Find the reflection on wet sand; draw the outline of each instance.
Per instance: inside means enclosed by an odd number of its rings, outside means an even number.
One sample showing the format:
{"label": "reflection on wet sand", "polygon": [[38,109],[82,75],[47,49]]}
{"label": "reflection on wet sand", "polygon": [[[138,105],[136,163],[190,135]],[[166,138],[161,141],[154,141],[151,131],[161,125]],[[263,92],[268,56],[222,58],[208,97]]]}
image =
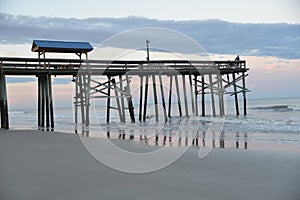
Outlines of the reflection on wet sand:
{"label": "reflection on wet sand", "polygon": [[120,123],[98,124],[94,127],[75,127],[77,135],[82,129],[82,135],[89,137],[98,137],[111,139],[115,139],[139,141],[141,144],[149,146],[160,146],[185,147],[190,146],[196,148],[202,147],[223,148],[248,149],[248,138],[247,133],[233,132],[228,133],[226,132],[216,132],[212,131],[208,132],[209,128],[213,122],[211,120],[201,121],[197,118],[178,118],[166,123],[148,123],[134,124]]}
{"label": "reflection on wet sand", "polygon": [[[229,138],[225,139],[226,135],[223,131],[219,138],[213,137],[212,138],[206,137],[206,132],[202,130],[200,135],[198,131],[195,135],[189,134],[186,131],[183,135],[181,131],[176,135],[169,133],[165,133],[167,132],[152,135],[128,133],[125,133],[125,131],[120,130],[119,133],[113,132],[107,132],[107,139],[114,139],[129,140],[138,141],[142,144],[149,146],[162,146],[179,147],[190,146],[195,148],[204,147],[222,148],[220,149],[229,148],[244,149],[248,149],[247,133],[241,133],[237,132],[235,138]],[[85,136],[88,136],[85,132]]]}

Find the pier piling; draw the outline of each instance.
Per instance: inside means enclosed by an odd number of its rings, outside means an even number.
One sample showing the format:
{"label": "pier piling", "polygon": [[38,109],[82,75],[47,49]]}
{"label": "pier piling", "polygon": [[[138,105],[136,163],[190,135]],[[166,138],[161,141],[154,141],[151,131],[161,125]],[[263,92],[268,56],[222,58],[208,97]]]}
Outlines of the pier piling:
{"label": "pier piling", "polygon": [[6,84],[6,80],[5,75],[4,75],[0,73],[0,102],[1,120],[1,128],[8,129],[9,129],[9,123],[8,110],[7,95]]}

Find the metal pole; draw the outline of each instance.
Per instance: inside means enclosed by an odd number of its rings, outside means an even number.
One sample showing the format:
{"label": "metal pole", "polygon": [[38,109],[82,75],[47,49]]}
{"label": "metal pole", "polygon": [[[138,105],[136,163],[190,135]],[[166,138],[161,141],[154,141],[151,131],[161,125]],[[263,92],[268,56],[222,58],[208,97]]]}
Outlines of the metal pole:
{"label": "metal pole", "polygon": [[149,45],[150,41],[147,39],[146,38],[146,42],[147,54],[147,59],[148,63],[150,60],[149,49]]}

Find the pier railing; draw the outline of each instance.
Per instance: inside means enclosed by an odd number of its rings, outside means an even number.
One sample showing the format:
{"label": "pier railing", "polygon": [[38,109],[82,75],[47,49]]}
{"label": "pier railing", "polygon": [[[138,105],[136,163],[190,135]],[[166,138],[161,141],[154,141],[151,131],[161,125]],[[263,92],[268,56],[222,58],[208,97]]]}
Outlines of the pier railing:
{"label": "pier railing", "polygon": [[0,57],[0,65],[1,71],[10,69],[13,70],[18,69],[35,70],[39,69],[40,70],[59,70],[63,71],[70,70],[75,70],[84,69],[88,66],[89,70],[116,70],[125,71],[137,69],[151,70],[152,69],[163,69],[188,70],[195,69],[193,70],[204,69],[211,70],[226,69],[246,69],[246,61],[216,61],[176,60],[157,60],[153,61],[119,60],[90,60],[68,59],[48,59],[26,58]]}

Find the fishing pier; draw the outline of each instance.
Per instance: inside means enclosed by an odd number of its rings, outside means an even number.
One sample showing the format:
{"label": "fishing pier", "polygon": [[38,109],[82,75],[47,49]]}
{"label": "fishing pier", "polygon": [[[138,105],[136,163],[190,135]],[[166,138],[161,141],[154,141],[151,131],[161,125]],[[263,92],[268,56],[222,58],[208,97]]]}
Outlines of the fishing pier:
{"label": "fishing pier", "polygon": [[[1,118],[1,128],[9,129],[8,104],[6,82],[6,76],[32,76],[37,77],[38,91],[38,127],[42,130],[54,130],[54,115],[52,85],[52,79],[56,76],[71,76],[75,88],[74,101],[74,123],[88,127],[90,123],[90,113],[91,99],[106,99],[106,122],[109,123],[111,112],[117,112],[120,122],[126,122],[146,121],[149,107],[149,98],[153,100],[156,121],[164,120],[166,123],[172,116],[174,108],[180,117],[194,115],[205,116],[207,104],[210,104],[211,116],[225,116],[224,95],[229,95],[234,98],[235,115],[240,115],[239,95],[242,94],[243,114],[247,116],[247,106],[246,93],[249,91],[246,86],[246,80],[248,69],[245,61],[241,60],[230,61],[164,60],[93,60],[88,59],[88,54],[93,48],[89,43],[73,42],[41,41],[33,41],[32,51],[39,53],[37,58],[0,57],[0,96]],[[72,53],[78,54],[78,59],[56,59],[44,57],[47,52]],[[139,91],[138,102],[134,102],[132,91],[133,78],[138,79]],[[206,102],[206,95],[210,96],[210,101]],[[176,108],[172,107],[174,100],[177,104]],[[163,115],[158,115],[161,110]],[[153,95],[149,95],[150,89]],[[157,104],[161,104],[161,109]]]}

